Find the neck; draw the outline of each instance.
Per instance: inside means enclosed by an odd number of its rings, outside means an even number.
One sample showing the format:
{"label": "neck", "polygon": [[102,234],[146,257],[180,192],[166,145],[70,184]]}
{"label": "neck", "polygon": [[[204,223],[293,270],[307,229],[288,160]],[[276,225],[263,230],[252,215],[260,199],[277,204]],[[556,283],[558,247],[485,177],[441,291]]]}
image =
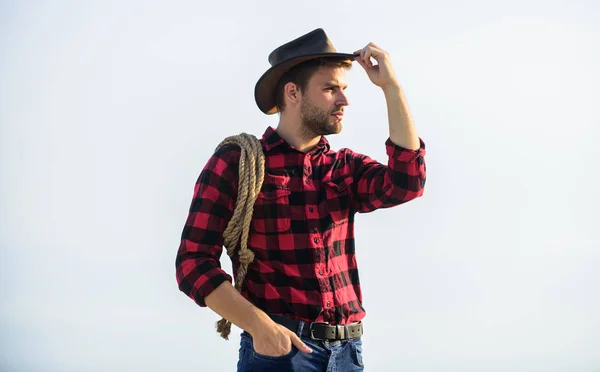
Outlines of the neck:
{"label": "neck", "polygon": [[276,131],[280,137],[281,137],[294,148],[302,152],[308,152],[318,144],[321,138],[321,136],[316,135],[310,131],[307,131],[302,125],[301,119],[300,115],[291,115],[286,113],[282,113]]}

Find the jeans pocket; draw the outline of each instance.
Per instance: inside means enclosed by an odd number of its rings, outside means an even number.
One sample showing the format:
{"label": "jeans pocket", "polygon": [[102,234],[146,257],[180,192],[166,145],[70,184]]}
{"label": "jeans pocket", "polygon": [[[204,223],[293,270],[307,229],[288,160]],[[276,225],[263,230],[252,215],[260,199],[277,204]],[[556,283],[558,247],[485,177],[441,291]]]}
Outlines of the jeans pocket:
{"label": "jeans pocket", "polygon": [[251,336],[244,332],[241,336],[241,340],[242,346],[251,355],[245,354],[244,356],[246,359],[249,355],[253,360],[257,359],[265,361],[283,361],[292,359],[299,351],[293,344],[290,350],[287,354],[279,356],[270,356],[261,354],[257,352],[254,348],[253,340]]}
{"label": "jeans pocket", "polygon": [[288,360],[294,357],[294,356],[298,351],[298,350],[293,344],[292,347],[290,351],[286,354],[279,356],[269,356],[258,353],[254,350],[254,354],[255,358],[271,361],[281,361]]}
{"label": "jeans pocket", "polygon": [[364,367],[364,364],[362,350],[362,342],[359,338],[358,340],[352,341],[351,340],[351,344],[353,351],[354,362],[360,367]]}
{"label": "jeans pocket", "polygon": [[238,359],[237,368],[237,372],[246,372],[251,370],[251,369],[248,358],[249,358],[249,352],[251,352],[252,351],[248,349],[248,345],[245,339],[242,337],[240,345]]}

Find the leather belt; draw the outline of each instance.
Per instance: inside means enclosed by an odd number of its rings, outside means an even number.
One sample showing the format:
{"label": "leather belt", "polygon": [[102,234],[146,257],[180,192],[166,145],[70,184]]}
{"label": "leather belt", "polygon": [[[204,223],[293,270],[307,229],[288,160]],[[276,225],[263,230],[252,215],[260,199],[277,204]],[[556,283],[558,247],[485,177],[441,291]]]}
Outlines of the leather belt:
{"label": "leather belt", "polygon": [[[315,322],[309,323],[307,322],[303,327],[301,336],[308,337],[314,340],[326,340],[330,341],[341,340],[349,340],[361,337],[363,334],[363,327],[362,322],[358,322],[347,324],[341,324],[337,325],[321,322]],[[296,334],[299,327],[300,321],[283,316],[274,314],[268,314],[275,322],[282,325]]]}

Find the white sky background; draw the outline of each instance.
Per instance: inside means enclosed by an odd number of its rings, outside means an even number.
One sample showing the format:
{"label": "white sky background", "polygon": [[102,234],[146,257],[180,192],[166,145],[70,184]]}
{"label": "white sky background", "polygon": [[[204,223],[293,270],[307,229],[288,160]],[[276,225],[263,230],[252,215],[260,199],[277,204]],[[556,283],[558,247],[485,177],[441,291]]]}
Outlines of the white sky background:
{"label": "white sky background", "polygon": [[[251,2],[159,1],[0,1],[0,371],[232,371],[237,361],[239,329],[234,327],[231,341],[223,341],[213,329],[218,315],[200,308],[176,288],[174,259],[196,178],[217,144],[226,136],[246,131],[260,136],[268,125],[277,126],[277,116],[265,116],[257,109],[252,95],[256,80],[268,67],[267,56],[275,47],[317,27],[323,27],[338,50],[352,52],[373,41],[390,52],[420,133],[427,146],[428,180],[424,197],[400,207],[357,217],[357,249],[366,310],[364,352],[367,371],[600,372],[600,276],[599,195],[600,5],[593,1],[444,1],[400,2],[305,1],[303,5],[277,1]],[[383,96],[357,64],[348,75],[350,101],[342,134],[330,138],[333,148],[349,147],[384,162],[387,119]],[[231,270],[229,259],[223,254],[224,268]]]}

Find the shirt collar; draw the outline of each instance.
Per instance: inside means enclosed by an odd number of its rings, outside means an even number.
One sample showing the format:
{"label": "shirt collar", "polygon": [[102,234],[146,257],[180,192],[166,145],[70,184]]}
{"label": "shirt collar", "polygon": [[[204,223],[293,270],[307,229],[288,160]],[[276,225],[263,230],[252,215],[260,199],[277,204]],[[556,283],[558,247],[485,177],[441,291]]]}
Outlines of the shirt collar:
{"label": "shirt collar", "polygon": [[[288,143],[277,133],[275,129],[269,126],[265,131],[262,137],[262,141],[265,152],[268,152],[280,146],[283,146],[289,149],[293,149],[293,147]],[[321,136],[320,140],[315,147],[314,147],[307,153],[314,155],[320,152],[326,152],[330,149],[330,145],[328,141],[325,136]]]}

